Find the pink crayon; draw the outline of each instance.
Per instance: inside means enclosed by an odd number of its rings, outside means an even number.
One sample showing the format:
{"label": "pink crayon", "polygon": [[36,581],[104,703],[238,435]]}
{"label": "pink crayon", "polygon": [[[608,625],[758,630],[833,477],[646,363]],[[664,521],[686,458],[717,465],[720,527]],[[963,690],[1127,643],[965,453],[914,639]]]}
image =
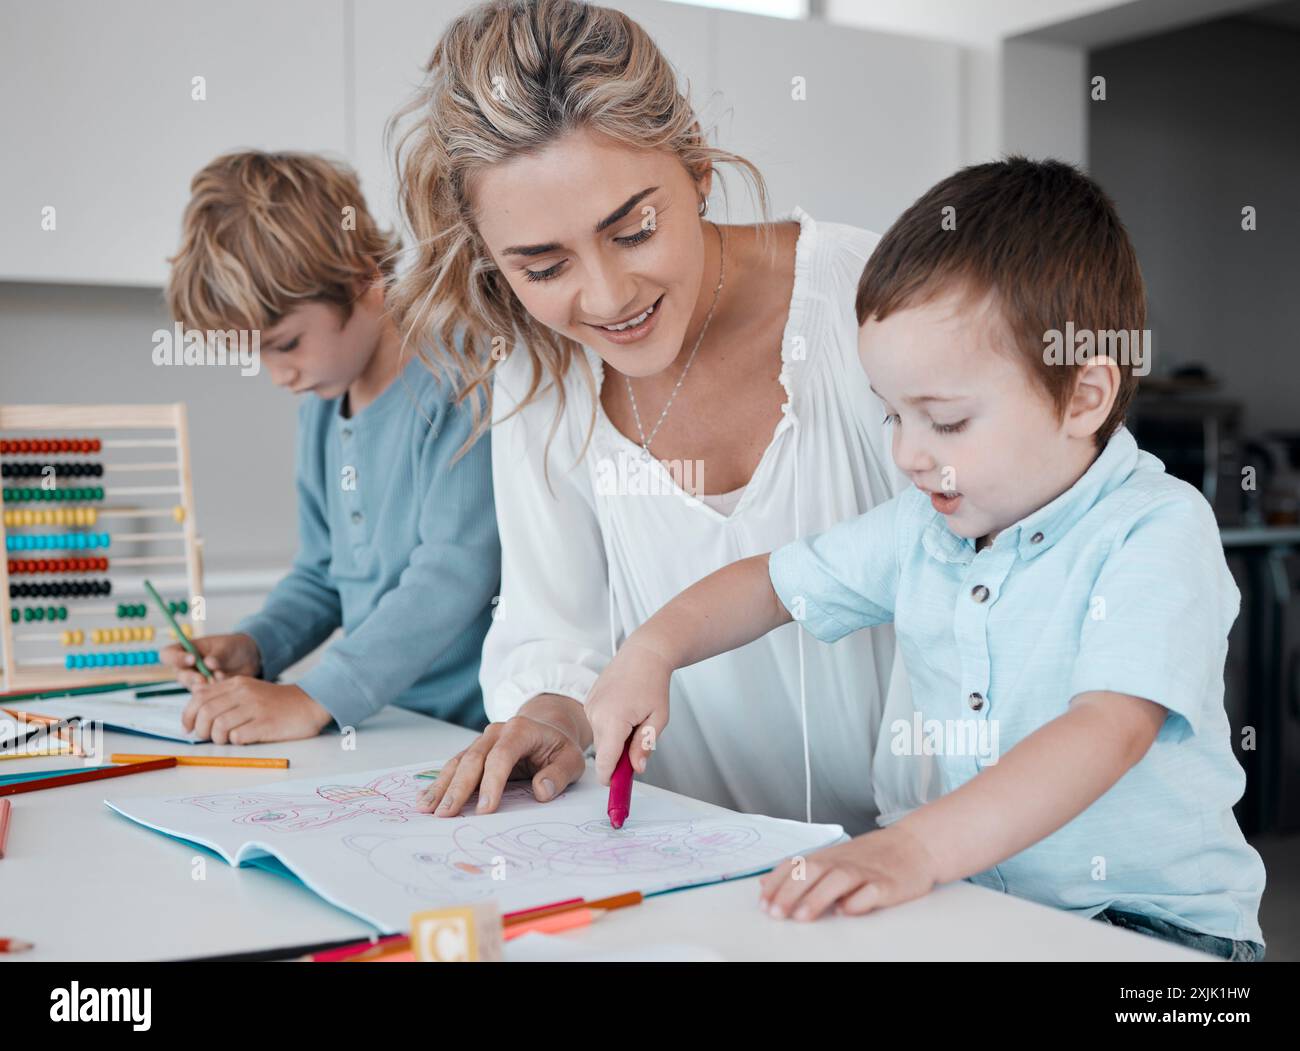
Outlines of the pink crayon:
{"label": "pink crayon", "polygon": [[611,825],[615,829],[620,829],[629,815],[633,775],[633,771],[629,754],[631,737],[629,737],[610,781],[607,811]]}

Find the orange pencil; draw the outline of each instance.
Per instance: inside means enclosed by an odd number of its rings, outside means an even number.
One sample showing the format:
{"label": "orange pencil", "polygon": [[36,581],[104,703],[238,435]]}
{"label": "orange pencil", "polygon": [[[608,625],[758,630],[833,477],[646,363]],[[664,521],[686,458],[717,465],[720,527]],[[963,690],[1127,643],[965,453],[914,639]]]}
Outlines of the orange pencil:
{"label": "orange pencil", "polygon": [[503,940],[510,940],[531,932],[552,934],[589,925],[604,915],[605,910],[586,908],[568,910],[540,918],[517,923],[504,929]]}
{"label": "orange pencil", "polygon": [[12,938],[0,938],[0,952],[16,952],[29,950],[34,947],[32,943]]}
{"label": "orange pencil", "polygon": [[0,796],[11,795],[97,780],[175,767],[177,763],[175,758],[171,757],[144,763],[129,764],[114,768],[82,772],[32,781],[0,785]]}
{"label": "orange pencil", "polygon": [[9,827],[12,807],[8,799],[0,798],[0,858],[4,858],[5,848]]}
{"label": "orange pencil", "polygon": [[109,757],[111,763],[136,763],[165,758],[174,758],[179,766],[282,768],[288,768],[291,761],[287,758],[224,756],[170,756],[155,754],[114,753]]}
{"label": "orange pencil", "polygon": [[503,926],[508,929],[522,923],[552,915],[583,908],[599,909],[608,911],[642,903],[643,898],[642,893],[634,891],[605,898],[588,901],[579,899],[525,912],[509,914],[503,919]]}

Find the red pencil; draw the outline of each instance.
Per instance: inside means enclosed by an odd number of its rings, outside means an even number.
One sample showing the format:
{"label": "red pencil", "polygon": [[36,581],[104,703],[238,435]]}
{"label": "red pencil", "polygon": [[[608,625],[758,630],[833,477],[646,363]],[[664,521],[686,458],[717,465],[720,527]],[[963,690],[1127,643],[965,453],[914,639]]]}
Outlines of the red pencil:
{"label": "red pencil", "polygon": [[548,904],[501,914],[504,925],[526,918],[530,918],[537,914],[554,910],[559,910],[563,908],[580,906],[585,903],[582,897],[563,900]]}
{"label": "red pencil", "polygon": [[86,771],[58,777],[45,778],[39,780],[0,785],[0,796],[11,795],[137,773],[173,767],[177,766],[176,757],[167,757],[162,759],[139,763],[134,763],[107,769]]}
{"label": "red pencil", "polygon": [[8,799],[0,798],[0,858],[4,857],[5,848],[9,827],[11,811],[11,805]]}
{"label": "red pencil", "polygon": [[612,827],[620,830],[629,815],[633,773],[629,753],[631,738],[629,736],[615,770],[611,776],[607,812]]}

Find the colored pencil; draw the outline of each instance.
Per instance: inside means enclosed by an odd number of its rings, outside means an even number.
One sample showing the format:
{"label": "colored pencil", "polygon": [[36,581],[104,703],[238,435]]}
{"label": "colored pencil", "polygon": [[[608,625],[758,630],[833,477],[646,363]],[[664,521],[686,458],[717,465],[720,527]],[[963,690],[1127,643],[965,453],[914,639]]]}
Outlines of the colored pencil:
{"label": "colored pencil", "polygon": [[158,683],[114,683],[36,691],[17,691],[6,693],[0,693],[0,701],[9,702],[30,699],[44,700],[123,690],[130,690],[147,687]]}
{"label": "colored pencil", "polygon": [[291,761],[287,758],[224,756],[169,756],[154,754],[114,753],[109,756],[111,763],[137,763],[163,758],[174,758],[179,766],[283,768],[288,768]]}
{"label": "colored pencil", "polygon": [[401,947],[409,947],[409,937],[403,933],[379,938],[373,941],[353,941],[344,945],[335,945],[320,951],[302,953],[296,958],[315,962],[335,962],[382,947],[389,948],[396,946],[400,943]]}
{"label": "colored pencil", "polygon": [[175,758],[168,758],[141,763],[137,763],[43,779],[38,781],[0,785],[0,796],[11,795],[57,787],[175,767],[177,763]]}
{"label": "colored pencil", "polygon": [[12,807],[10,801],[7,799],[0,798],[0,858],[4,858],[5,848],[10,822]]}
{"label": "colored pencil", "polygon": [[558,913],[537,919],[519,923],[506,928],[503,933],[503,939],[508,941],[528,933],[555,934],[589,925],[604,915],[604,910],[581,908]]}
{"label": "colored pencil", "polygon": [[543,905],[510,912],[502,914],[503,923],[507,924],[523,919],[531,918],[537,915],[560,910],[567,907],[579,907],[585,904],[584,898],[577,897]]}
{"label": "colored pencil", "polygon": [[510,913],[503,920],[503,926],[508,929],[520,923],[584,907],[609,911],[641,903],[643,899],[642,893],[637,891],[590,901],[579,899],[518,913]]}
{"label": "colored pencil", "polygon": [[51,739],[45,738],[44,743],[34,742],[29,746],[24,746],[22,751],[0,753],[0,760],[19,760],[27,758],[79,756],[83,754],[69,742],[60,738]]}
{"label": "colored pencil", "polygon": [[226,954],[182,958],[170,962],[266,962],[281,961],[286,962],[309,961],[313,955],[360,944],[364,948],[369,948],[391,938],[408,939],[406,934],[387,936],[376,935],[377,941],[358,940],[360,936],[352,935],[346,938],[329,941]]}
{"label": "colored pencil", "polygon": [[61,776],[68,774],[94,770],[112,769],[111,764],[93,767],[79,766],[70,768],[65,767],[50,771],[32,771],[15,774],[0,775],[0,785],[15,783]]}
{"label": "colored pencil", "polygon": [[32,943],[12,938],[0,938],[0,952],[16,952],[29,950],[34,947]]}
{"label": "colored pencil", "polygon": [[199,652],[192,642],[184,633],[173,615],[150,581],[146,579],[142,582],[145,589],[174,631],[177,640],[187,652],[195,658],[195,664],[198,670],[208,681],[212,681],[214,677],[211,671],[204,662]]}

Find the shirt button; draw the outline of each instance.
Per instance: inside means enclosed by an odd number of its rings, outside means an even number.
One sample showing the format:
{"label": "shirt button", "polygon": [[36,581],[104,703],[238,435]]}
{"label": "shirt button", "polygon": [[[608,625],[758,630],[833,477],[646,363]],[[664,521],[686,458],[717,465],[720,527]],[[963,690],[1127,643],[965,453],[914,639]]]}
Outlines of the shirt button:
{"label": "shirt button", "polygon": [[341,429],[341,435],[344,440],[349,439],[352,435],[352,431],[350,427],[345,427]]}
{"label": "shirt button", "polygon": [[1036,532],[1030,537],[1031,543],[1036,544],[1042,542],[1044,538],[1044,534],[1041,532]]}
{"label": "shirt button", "polygon": [[980,711],[984,706],[985,700],[981,693],[977,692],[972,692],[968,698],[968,706],[974,711]]}
{"label": "shirt button", "polygon": [[983,603],[988,597],[990,593],[988,588],[983,585],[978,585],[971,589],[971,595],[974,601],[978,603]]}
{"label": "shirt button", "polygon": [[353,511],[351,514],[351,521],[355,524],[359,525],[363,520],[363,514],[359,511]]}

